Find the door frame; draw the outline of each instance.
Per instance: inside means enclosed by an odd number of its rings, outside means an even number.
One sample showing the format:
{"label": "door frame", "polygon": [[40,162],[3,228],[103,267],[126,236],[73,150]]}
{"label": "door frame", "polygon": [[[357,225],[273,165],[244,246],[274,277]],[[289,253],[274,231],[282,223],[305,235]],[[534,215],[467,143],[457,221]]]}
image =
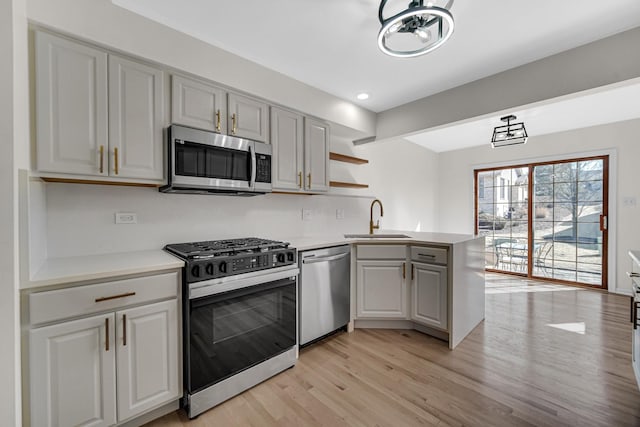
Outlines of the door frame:
{"label": "door frame", "polygon": [[[470,165],[470,172],[472,179],[472,194],[473,218],[474,224],[473,228],[475,235],[478,235],[477,220],[478,201],[477,196],[477,173],[484,170],[523,167],[531,167],[537,165],[595,158],[608,157],[608,161],[605,167],[608,177],[608,185],[603,188],[603,198],[608,197],[607,206],[607,241],[606,256],[603,252],[603,286],[596,286],[549,278],[531,277],[528,273],[507,272],[485,268],[486,271],[513,275],[543,281],[566,284],[611,292],[620,293],[617,286],[618,266],[616,262],[617,254],[617,148],[570,153],[539,157],[519,159],[483,164]],[[533,183],[529,182],[529,193],[531,196]],[[529,221],[529,236],[533,222]],[[528,270],[532,269],[530,258]],[[530,219],[532,212],[528,211]],[[529,203],[528,209],[532,209]]]}

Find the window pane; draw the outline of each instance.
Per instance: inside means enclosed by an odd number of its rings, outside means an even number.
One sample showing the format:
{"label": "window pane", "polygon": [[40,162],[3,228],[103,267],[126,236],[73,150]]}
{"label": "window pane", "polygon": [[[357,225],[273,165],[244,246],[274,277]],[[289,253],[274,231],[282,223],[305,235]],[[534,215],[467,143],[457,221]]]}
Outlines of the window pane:
{"label": "window pane", "polygon": [[600,159],[593,160],[583,161],[578,162],[578,166],[579,170],[578,175],[578,180],[581,181],[599,180],[599,181],[603,180],[603,173],[604,161]]}
{"label": "window pane", "polygon": [[553,173],[555,183],[560,183],[575,182],[577,179],[577,162],[566,162],[564,163],[560,163],[554,164],[554,168]]}

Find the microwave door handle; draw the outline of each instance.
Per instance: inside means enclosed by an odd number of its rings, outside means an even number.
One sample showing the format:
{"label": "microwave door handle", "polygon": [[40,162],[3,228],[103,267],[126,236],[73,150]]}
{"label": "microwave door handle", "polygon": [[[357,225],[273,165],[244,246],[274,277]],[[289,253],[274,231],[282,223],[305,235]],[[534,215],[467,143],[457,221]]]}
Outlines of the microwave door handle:
{"label": "microwave door handle", "polygon": [[249,146],[250,166],[250,178],[249,185],[252,190],[255,187],[256,173],[256,155],[252,145]]}

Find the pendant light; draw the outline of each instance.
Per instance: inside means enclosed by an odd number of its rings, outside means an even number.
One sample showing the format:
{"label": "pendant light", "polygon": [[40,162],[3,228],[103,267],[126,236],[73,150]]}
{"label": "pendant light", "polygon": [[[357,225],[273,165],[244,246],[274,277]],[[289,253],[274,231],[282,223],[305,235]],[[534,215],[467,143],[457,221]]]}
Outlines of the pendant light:
{"label": "pendant light", "polygon": [[509,115],[507,116],[501,117],[501,121],[505,122],[508,124],[495,127],[493,133],[491,144],[493,148],[519,144],[523,144],[527,142],[528,136],[523,122],[519,123],[510,123],[518,118],[514,115]]}
{"label": "pendant light", "polygon": [[388,18],[384,19],[383,12],[388,0],[381,0],[378,15],[381,26],[377,39],[379,47],[385,54],[396,57],[416,57],[432,51],[443,45],[452,35],[454,28],[454,19],[449,10],[455,0],[449,0],[445,7],[436,7],[429,1],[425,7],[423,0],[412,0],[406,9]]}

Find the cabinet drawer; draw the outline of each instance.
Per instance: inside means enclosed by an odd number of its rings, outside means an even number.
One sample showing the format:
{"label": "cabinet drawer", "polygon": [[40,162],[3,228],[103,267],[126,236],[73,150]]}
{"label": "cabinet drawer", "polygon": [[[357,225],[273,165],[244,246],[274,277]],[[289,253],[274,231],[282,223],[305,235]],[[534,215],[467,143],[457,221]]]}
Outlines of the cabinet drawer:
{"label": "cabinet drawer", "polygon": [[448,263],[447,256],[447,249],[445,248],[426,247],[412,246],[411,249],[411,260],[420,261],[420,262],[446,265]]}
{"label": "cabinet drawer", "polygon": [[178,293],[178,271],[164,274],[122,280],[58,290],[41,292],[29,295],[29,316],[31,325],[37,324],[104,311],[114,310],[124,306],[155,300],[176,297]]}
{"label": "cabinet drawer", "polygon": [[357,245],[357,259],[406,259],[406,245]]}

